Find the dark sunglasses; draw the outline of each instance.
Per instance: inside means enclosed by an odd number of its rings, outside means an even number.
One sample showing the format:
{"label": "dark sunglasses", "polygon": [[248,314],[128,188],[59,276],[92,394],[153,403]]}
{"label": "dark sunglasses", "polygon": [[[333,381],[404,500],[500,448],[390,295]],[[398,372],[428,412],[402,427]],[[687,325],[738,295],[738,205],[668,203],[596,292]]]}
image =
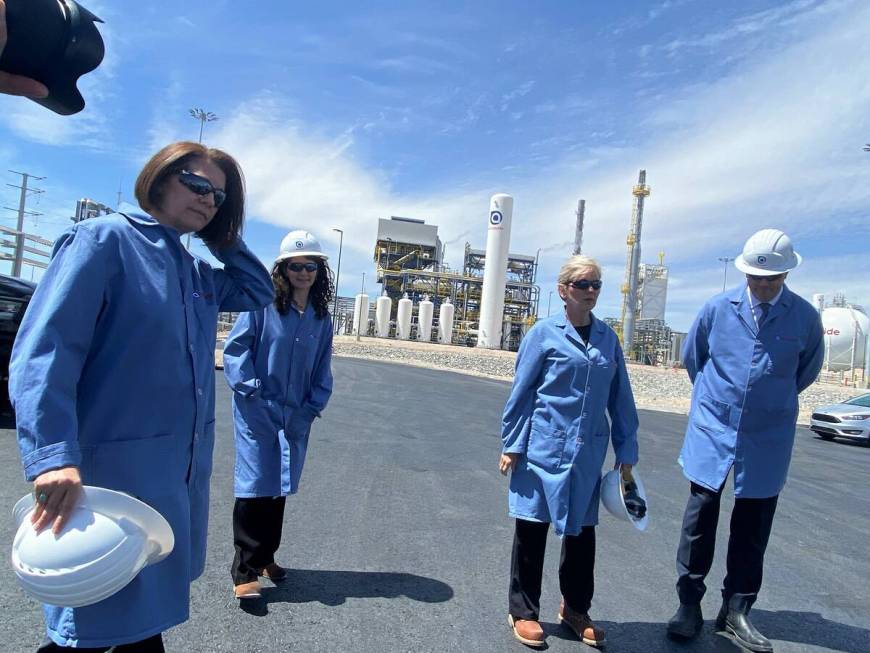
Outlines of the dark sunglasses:
{"label": "dark sunglasses", "polygon": [[308,272],[315,272],[318,268],[318,264],[313,262],[299,263],[301,262],[292,262],[287,264],[288,269],[294,272],[300,272],[304,270]]}
{"label": "dark sunglasses", "polygon": [[224,202],[227,196],[225,191],[220,189],[215,188],[209,180],[201,176],[183,169],[178,175],[179,182],[192,192],[200,196],[204,196],[213,192],[215,208],[219,208]]}
{"label": "dark sunglasses", "polygon": [[592,280],[582,279],[569,282],[564,285],[568,285],[576,289],[583,290],[588,290],[590,287],[598,291],[602,286],[602,280]]}
{"label": "dark sunglasses", "polygon": [[756,282],[760,282],[766,280],[770,282],[774,282],[784,278],[787,275],[784,273],[774,275],[756,275],[746,274],[747,278],[751,280]]}

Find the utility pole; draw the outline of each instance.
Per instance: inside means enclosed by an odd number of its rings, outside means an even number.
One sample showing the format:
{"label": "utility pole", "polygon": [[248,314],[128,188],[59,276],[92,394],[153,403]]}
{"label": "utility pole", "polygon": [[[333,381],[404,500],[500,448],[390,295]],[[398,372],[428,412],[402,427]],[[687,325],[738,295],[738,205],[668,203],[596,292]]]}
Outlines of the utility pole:
{"label": "utility pole", "polygon": [[13,184],[7,184],[7,186],[20,189],[16,234],[16,244],[12,272],[12,276],[16,277],[20,277],[24,253],[24,242],[25,238],[24,229],[24,221],[25,215],[37,216],[41,213],[26,210],[26,201],[28,192],[39,194],[45,191],[41,189],[33,188],[28,188],[28,179],[40,180],[44,180],[46,177],[39,177],[25,173],[9,170],[14,174],[19,174],[22,178],[21,186],[16,186]]}

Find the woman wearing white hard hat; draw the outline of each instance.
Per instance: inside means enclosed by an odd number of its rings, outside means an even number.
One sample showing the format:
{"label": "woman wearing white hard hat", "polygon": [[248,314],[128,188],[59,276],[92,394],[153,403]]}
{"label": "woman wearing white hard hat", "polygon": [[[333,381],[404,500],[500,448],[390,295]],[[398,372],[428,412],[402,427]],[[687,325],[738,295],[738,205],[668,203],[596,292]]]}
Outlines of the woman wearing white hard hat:
{"label": "woman wearing white hard hat", "polygon": [[565,305],[564,313],[537,322],[523,338],[517,358],[514,382],[503,416],[500,470],[504,475],[510,471],[509,512],[516,519],[509,594],[509,619],[515,638],[527,645],[541,647],[546,642],[538,619],[544,556],[549,525],[563,538],[559,575],[562,603],[558,617],[586,644],[597,647],[605,643],[605,632],[594,624],[588,614],[594,590],[595,528],[597,524],[601,473],[609,442],[613,444],[617,465],[627,479],[638,459],[638,418],[621,348],[615,332],[592,313],[601,290],[601,268],[594,259],[580,255],[570,258],[560,269],[557,289]]}
{"label": "woman wearing white hard hat", "polygon": [[[142,569],[129,584],[109,598],[79,608],[59,602],[43,605],[48,638],[44,651],[72,648],[102,650],[121,645],[125,651],[163,651],[160,633],[189,619],[190,583],[204,572],[214,429],[214,348],[218,311],[255,310],[274,298],[268,272],[240,239],[244,220],[244,187],[240,167],[227,153],[195,143],[181,142],[165,146],[148,161],[136,180],[135,193],[142,210],[131,206],[114,215],[83,220],[56,241],[51,262],[33,296],[15,341],[10,368],[10,395],[16,411],[18,439],[26,477],[34,482],[34,526],[39,530],[51,526],[65,542],[65,525],[80,502],[82,483],[131,494],[157,510],[172,528],[175,546],[165,559]],[[194,232],[224,266],[221,270],[190,254],[182,244],[182,234]],[[70,533],[72,546],[81,533]]]}
{"label": "woman wearing white hard hat", "polygon": [[235,596],[242,600],[261,596],[260,575],[278,583],[286,578],[286,570],[275,562],[274,556],[280,544],[286,496],[297,492],[305,459],[312,421],[324,410],[332,391],[331,357],[332,351],[332,323],[327,309],[335,290],[325,254],[316,238],[307,231],[292,231],[284,238],[272,270],[272,278],[275,288],[275,302],[263,309],[240,315],[224,347],[224,371],[233,394],[236,452],[235,479],[235,502],[233,516],[235,555],[231,568]]}

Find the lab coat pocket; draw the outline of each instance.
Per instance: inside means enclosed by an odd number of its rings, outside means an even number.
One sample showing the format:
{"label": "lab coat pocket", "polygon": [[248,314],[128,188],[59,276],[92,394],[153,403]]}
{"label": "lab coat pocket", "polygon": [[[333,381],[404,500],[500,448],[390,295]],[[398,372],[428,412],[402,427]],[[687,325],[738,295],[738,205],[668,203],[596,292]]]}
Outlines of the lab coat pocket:
{"label": "lab coat pocket", "polygon": [[731,406],[728,404],[714,399],[707,395],[701,395],[698,400],[695,423],[697,427],[708,432],[717,433],[723,432],[729,427]]}
{"label": "lab coat pocket", "polygon": [[553,470],[561,465],[563,457],[567,435],[565,431],[558,429],[553,429],[532,424],[526,456],[530,462],[534,463],[545,469]]}
{"label": "lab coat pocket", "polygon": [[150,503],[149,498],[176,493],[180,483],[184,483],[189,461],[188,457],[178,450],[176,439],[172,434],[160,434],[136,439],[103,442],[96,444],[83,461],[83,481],[87,484],[125,492]]}
{"label": "lab coat pocket", "polygon": [[235,404],[237,411],[237,427],[241,427],[253,438],[272,438],[277,433],[281,426],[280,409],[276,402],[257,396],[255,397],[245,397],[238,399]]}
{"label": "lab coat pocket", "polygon": [[285,429],[285,433],[288,439],[293,440],[297,440],[305,438],[309,434],[314,417],[311,412],[303,408],[298,408],[291,416]]}

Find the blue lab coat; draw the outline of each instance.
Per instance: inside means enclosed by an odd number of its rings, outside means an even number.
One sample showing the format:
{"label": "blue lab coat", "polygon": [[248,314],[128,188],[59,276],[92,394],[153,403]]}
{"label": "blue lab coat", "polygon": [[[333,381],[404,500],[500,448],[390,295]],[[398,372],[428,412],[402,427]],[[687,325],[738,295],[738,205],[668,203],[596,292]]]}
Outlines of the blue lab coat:
{"label": "blue lab coat", "polygon": [[62,235],[54,247],[51,263],[37,288],[18,332],[10,367],[10,394],[16,412],[19,445],[27,481],[61,466],[79,466],[83,483],[126,492],[155,507],[169,522],[176,538],[173,552],[164,560],[143,570],[119,593],[94,605],[76,609],[44,605],[48,636],[64,646],[98,647],[141,640],[185,621],[189,615],[189,584],[204,570],[210,480],[214,439],[214,351],[218,311],[252,310],[269,303],[274,295],[269,273],[241,241],[231,247],[211,252],[226,266],[221,271],[190,255],[181,244],[179,233],[146,215],[132,212],[85,220]]}
{"label": "blue lab coat", "polygon": [[688,479],[711,490],[720,489],[733,465],[735,495],[742,498],[766,498],[778,495],[785,483],[790,462],[798,410],[798,394],[812,383],[819,373],[824,355],[823,335],[819,314],[813,306],[784,286],[779,299],[770,309],[765,321],[758,331],[745,285],[713,297],[703,307],[689,331],[682,352],[683,362],[694,385],[688,425],[679,461]]}
{"label": "blue lab coat", "polygon": [[332,354],[332,323],[330,317],[317,318],[310,302],[301,316],[293,307],[282,316],[273,304],[261,310],[240,315],[225,345],[224,352],[224,369],[228,384],[233,391],[233,409],[236,447],[235,496],[242,498],[286,496],[297,492],[305,459],[312,422],[324,409],[332,392],[331,358]]}
{"label": "blue lab coat", "polygon": [[637,431],[638,418],[622,352],[616,335],[610,327],[593,316],[589,344],[584,343],[564,313],[537,322],[524,337],[517,356],[515,378],[502,420],[503,453],[522,453],[510,478],[509,511],[511,516],[532,521],[552,523],[557,534],[577,535],[583,526],[597,524],[601,473],[609,440],[613,445],[617,463],[636,464],[638,457]]}

